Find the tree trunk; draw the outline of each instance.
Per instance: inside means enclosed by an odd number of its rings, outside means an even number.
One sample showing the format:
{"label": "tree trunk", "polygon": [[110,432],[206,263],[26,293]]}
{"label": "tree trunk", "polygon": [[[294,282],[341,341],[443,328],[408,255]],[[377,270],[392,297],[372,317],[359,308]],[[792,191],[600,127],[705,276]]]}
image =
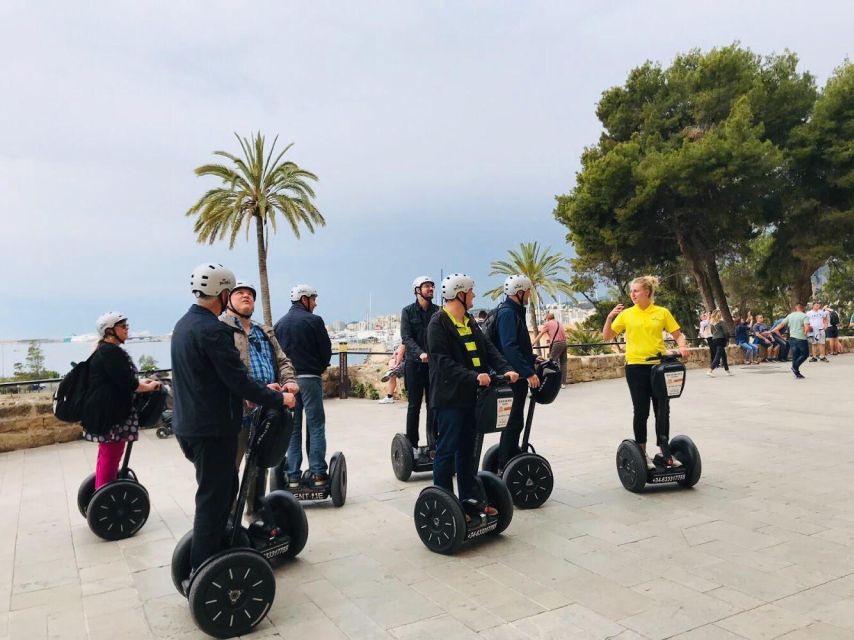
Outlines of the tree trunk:
{"label": "tree trunk", "polygon": [[716,308],[713,293],[707,275],[704,270],[703,266],[696,252],[682,232],[677,232],[677,239],[681,252],[687,263],[703,299],[704,306],[710,312]]}
{"label": "tree trunk", "polygon": [[792,305],[799,303],[805,305],[809,302],[813,294],[812,282],[811,278],[813,273],[818,267],[802,261],[801,260],[793,280],[790,284],[789,289],[790,300]]}
{"label": "tree trunk", "polygon": [[269,291],[267,267],[267,253],[264,238],[264,229],[262,217],[256,214],[256,233],[259,273],[259,283],[263,309],[264,323],[269,326],[273,326]]}
{"label": "tree trunk", "polygon": [[705,261],[706,265],[706,271],[712,290],[722,314],[723,319],[732,330],[734,326],[731,313],[720,277],[715,258],[712,255],[708,254]]}

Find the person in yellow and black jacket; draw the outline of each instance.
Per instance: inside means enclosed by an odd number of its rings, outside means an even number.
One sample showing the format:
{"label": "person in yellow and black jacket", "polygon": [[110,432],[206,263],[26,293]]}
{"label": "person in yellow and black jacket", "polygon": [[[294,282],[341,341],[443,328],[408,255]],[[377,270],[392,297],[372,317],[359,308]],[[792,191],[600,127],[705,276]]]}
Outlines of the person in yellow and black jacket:
{"label": "person in yellow and black jacket", "polygon": [[[453,493],[452,478],[455,468],[460,501],[474,500],[480,503],[481,497],[477,489],[474,450],[476,435],[476,408],[478,388],[490,385],[490,371],[505,375],[513,384],[519,379],[518,375],[483,333],[474,318],[466,312],[472,307],[474,297],[474,280],[465,274],[451,274],[442,281],[443,309],[431,318],[426,332],[429,357],[430,403],[434,409],[438,436],[437,449],[433,469],[433,483]],[[493,506],[480,505],[488,516],[498,514]]]}

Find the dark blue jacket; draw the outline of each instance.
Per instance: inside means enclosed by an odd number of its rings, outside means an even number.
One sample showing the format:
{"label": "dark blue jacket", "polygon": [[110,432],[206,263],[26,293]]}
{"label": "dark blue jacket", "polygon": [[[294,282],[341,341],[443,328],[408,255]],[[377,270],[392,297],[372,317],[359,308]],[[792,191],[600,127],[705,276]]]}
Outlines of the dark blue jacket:
{"label": "dark blue jacket", "polygon": [[328,366],[332,354],[331,349],[331,342],[322,318],[306,309],[301,302],[294,302],[287,314],[276,323],[274,328],[276,337],[285,353],[292,363],[298,375],[314,375],[321,376]]}
{"label": "dark blue jacket", "polygon": [[506,298],[497,306],[495,319],[497,337],[496,346],[514,370],[523,378],[527,378],[535,374],[534,366],[537,358],[533,353],[532,345],[525,318],[525,307],[510,299]]}
{"label": "dark blue jacket", "polygon": [[174,403],[173,410],[173,427],[176,435],[186,437],[221,437],[235,435],[240,431],[244,398],[267,408],[282,407],[283,395],[251,379],[234,344],[234,330],[221,321],[211,311],[194,304],[174,327],[171,343],[171,355]]}

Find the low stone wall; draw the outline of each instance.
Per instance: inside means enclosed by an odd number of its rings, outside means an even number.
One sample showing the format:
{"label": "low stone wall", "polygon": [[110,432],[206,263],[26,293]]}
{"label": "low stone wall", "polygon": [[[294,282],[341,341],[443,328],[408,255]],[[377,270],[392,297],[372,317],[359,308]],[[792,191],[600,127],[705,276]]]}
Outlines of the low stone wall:
{"label": "low stone wall", "polygon": [[[80,426],[57,421],[52,414],[51,396],[47,394],[27,394],[23,396],[0,397],[0,452],[22,449],[75,440],[81,437]],[[566,379],[569,384],[591,381],[624,377],[624,356],[617,353],[592,356],[568,356]],[[387,368],[387,357],[374,357],[364,364],[348,367],[351,386],[359,383],[373,386],[382,398],[385,394],[386,384],[380,381]],[[689,349],[689,356],[686,362],[688,368],[704,368],[709,366],[709,349],[704,347]],[[339,397],[339,367],[329,367],[324,380],[324,390],[326,397]],[[741,348],[730,344],[727,349],[729,362],[733,364],[742,364],[744,360]],[[844,352],[854,352],[854,337],[840,338]],[[404,396],[403,381],[399,379],[395,395],[399,400]]]}
{"label": "low stone wall", "polygon": [[0,452],[22,449],[75,440],[81,437],[80,426],[59,421],[52,415],[52,399],[48,394],[29,394],[24,397],[5,398],[0,399]]}

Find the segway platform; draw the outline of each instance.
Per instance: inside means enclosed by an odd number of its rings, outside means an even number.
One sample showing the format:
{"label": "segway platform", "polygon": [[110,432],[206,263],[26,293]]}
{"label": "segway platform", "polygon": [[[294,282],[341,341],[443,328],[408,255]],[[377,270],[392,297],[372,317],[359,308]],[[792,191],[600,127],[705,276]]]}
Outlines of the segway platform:
{"label": "segway platform", "polygon": [[[405,433],[398,433],[394,436],[391,446],[391,460],[394,473],[398,480],[407,481],[413,472],[428,472],[433,470],[433,458],[430,451],[435,452],[435,443],[431,442],[428,446],[413,447]],[[428,441],[433,439],[428,434]]]}
{"label": "segway platform", "polygon": [[299,487],[289,487],[286,476],[287,460],[285,459],[277,468],[271,480],[272,488],[285,491],[293,495],[298,501],[318,501],[325,500],[331,497],[334,507],[340,507],[346,502],[347,484],[347,473],[346,458],[342,452],[335,452],[330,459],[328,480],[323,486],[313,486],[311,479],[311,473],[308,469],[302,473]]}

